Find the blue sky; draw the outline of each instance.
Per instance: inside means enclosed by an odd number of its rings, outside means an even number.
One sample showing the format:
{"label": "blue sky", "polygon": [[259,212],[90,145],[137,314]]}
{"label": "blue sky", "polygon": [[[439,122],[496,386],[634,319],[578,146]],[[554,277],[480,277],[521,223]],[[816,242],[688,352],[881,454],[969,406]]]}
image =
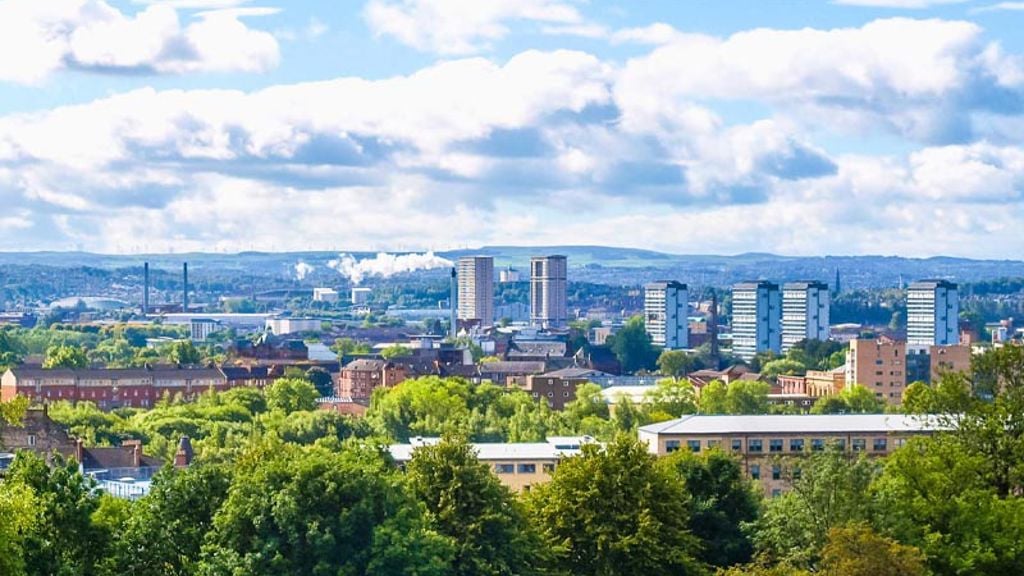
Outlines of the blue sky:
{"label": "blue sky", "polygon": [[745,2],[550,0],[368,0],[261,2],[238,0],[0,0],[0,218],[2,250],[80,249],[105,252],[284,250],[410,250],[460,248],[492,244],[609,244],[684,253],[883,254],[1020,258],[1024,245],[1024,34],[1024,2],[877,0]]}

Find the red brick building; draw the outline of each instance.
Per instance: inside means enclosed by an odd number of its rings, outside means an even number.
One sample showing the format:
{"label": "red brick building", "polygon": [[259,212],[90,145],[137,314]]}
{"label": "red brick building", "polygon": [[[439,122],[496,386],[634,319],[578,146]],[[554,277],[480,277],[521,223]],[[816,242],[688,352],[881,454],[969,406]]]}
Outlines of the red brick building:
{"label": "red brick building", "polygon": [[408,374],[404,367],[396,363],[378,359],[357,359],[345,365],[341,371],[337,385],[337,396],[350,399],[355,402],[368,402],[372,395],[373,390],[379,387],[393,387],[407,378]]}

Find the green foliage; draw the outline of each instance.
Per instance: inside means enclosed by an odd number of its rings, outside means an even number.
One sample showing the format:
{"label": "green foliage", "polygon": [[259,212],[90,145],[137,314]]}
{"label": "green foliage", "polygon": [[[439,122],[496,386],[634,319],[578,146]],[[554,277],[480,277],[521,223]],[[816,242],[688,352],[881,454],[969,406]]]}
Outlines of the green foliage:
{"label": "green foliage", "polygon": [[27,536],[36,532],[39,520],[38,507],[34,491],[23,483],[9,482],[0,482],[0,574],[12,576],[26,576],[25,543]]}
{"label": "green foliage", "polygon": [[650,337],[646,331],[645,324],[642,316],[635,316],[627,320],[623,328],[608,338],[609,345],[619,361],[624,372],[631,373],[641,370],[650,370],[655,368],[659,354],[658,349],[652,346]]}
{"label": "green foliage", "polygon": [[280,378],[268,386],[265,391],[268,408],[272,410],[280,410],[287,414],[299,411],[315,410],[317,406],[318,393],[314,385],[304,379],[294,378]]}
{"label": "green foliage", "polygon": [[806,365],[796,360],[787,357],[773,360],[764,363],[761,367],[760,372],[762,376],[773,380],[780,375],[804,375],[807,370]]}
{"label": "green foliage", "polygon": [[381,352],[381,357],[386,360],[390,360],[395,358],[409,356],[412,354],[411,350],[407,347],[400,344],[395,344],[384,348]]}
{"label": "green foliage", "polygon": [[750,414],[768,414],[768,397],[771,387],[767,382],[738,380],[729,384],[726,393],[726,408],[728,413],[737,415]]}
{"label": "green foliage", "polygon": [[703,387],[700,392],[699,399],[699,411],[703,414],[728,414],[727,391],[727,387],[721,380],[714,380]]}
{"label": "green foliage", "polygon": [[687,374],[698,367],[700,363],[699,359],[693,354],[682,350],[663,350],[658,357],[657,366],[661,374],[673,378],[678,378]]}
{"label": "green foliage", "polygon": [[875,414],[884,413],[886,406],[885,401],[876,397],[870,389],[858,384],[854,384],[844,388],[838,395],[830,396],[824,396],[818,399],[812,407],[809,413],[816,414]]}
{"label": "green foliage", "polygon": [[29,401],[27,397],[22,396],[18,396],[13,399],[6,402],[0,402],[0,427],[5,423],[13,425],[21,425],[29,405]]}
{"label": "green foliage", "polygon": [[678,451],[665,460],[665,464],[681,476],[692,499],[692,513],[689,523],[690,531],[703,542],[699,555],[702,561],[712,566],[725,567],[750,561],[753,551],[753,545],[744,527],[758,519],[760,497],[752,483],[746,478],[738,460],[718,450],[712,450],[698,455],[688,451]]}
{"label": "green foliage", "polygon": [[927,573],[925,568],[924,557],[918,549],[878,535],[865,524],[856,524],[848,526],[833,528],[828,535],[828,541],[823,551],[821,574],[828,576],[923,576]]}
{"label": "green foliage", "polygon": [[797,363],[809,370],[830,370],[841,366],[845,361],[846,345],[832,340],[824,341],[813,339],[799,341],[788,351],[786,358]]}
{"label": "green foliage", "polygon": [[172,364],[181,366],[190,365],[196,365],[201,363],[202,359],[200,352],[190,340],[180,340],[171,343],[165,347],[165,354],[168,361]]}
{"label": "green foliage", "polygon": [[530,491],[529,503],[534,519],[549,549],[555,555],[554,568],[580,576],[620,574],[704,574],[703,567],[696,558],[699,542],[689,531],[690,501],[684,482],[672,469],[660,463],[636,439],[620,436],[606,446],[585,445],[580,456],[564,460],[548,483]]}
{"label": "green foliage", "polygon": [[23,343],[13,335],[12,331],[2,329],[0,332],[0,372],[7,369],[22,362],[26,351]]}
{"label": "green foliage", "polygon": [[329,372],[323,368],[315,366],[306,371],[304,376],[306,380],[312,383],[321,397],[334,396],[334,384],[331,376]]}
{"label": "green foliage", "polygon": [[439,444],[417,448],[407,467],[407,482],[413,494],[426,506],[431,527],[439,533],[450,538],[455,548],[451,574],[458,576],[523,575],[542,573],[546,555],[538,537],[529,523],[522,505],[498,480],[491,472],[489,466],[478,461],[471,447],[464,441],[447,436]]}
{"label": "green foliage", "polygon": [[696,395],[694,388],[687,379],[664,378],[657,381],[654,388],[648,392],[646,398],[648,413],[657,412],[662,412],[674,418],[687,414],[692,414],[697,412]]}
{"label": "green foliage", "polygon": [[206,540],[199,574],[298,575],[341,574],[397,574],[440,575],[449,573],[452,543],[430,529],[416,504],[403,488],[398,473],[375,449],[352,446],[339,450],[319,446],[305,447],[272,443],[254,447],[239,460],[227,498],[214,517],[213,528]]}
{"label": "green foliage", "polygon": [[373,350],[368,344],[360,342],[350,338],[341,338],[335,340],[334,344],[329,348],[341,358],[348,355],[353,355],[368,354]]}
{"label": "green foliage", "polygon": [[88,360],[85,349],[79,347],[64,345],[57,345],[47,349],[43,363],[43,368],[85,368],[88,364]]}

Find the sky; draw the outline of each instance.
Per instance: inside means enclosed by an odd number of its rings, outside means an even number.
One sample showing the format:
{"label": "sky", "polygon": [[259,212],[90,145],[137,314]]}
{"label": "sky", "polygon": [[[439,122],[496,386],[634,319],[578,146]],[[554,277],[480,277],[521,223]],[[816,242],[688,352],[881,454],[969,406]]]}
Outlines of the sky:
{"label": "sky", "polygon": [[448,250],[493,245],[604,245],[644,248],[680,254],[899,255],[1021,259],[1024,250],[1024,2],[949,0],[732,1],[478,0],[0,0],[0,251],[81,250],[110,253],[329,250]]}

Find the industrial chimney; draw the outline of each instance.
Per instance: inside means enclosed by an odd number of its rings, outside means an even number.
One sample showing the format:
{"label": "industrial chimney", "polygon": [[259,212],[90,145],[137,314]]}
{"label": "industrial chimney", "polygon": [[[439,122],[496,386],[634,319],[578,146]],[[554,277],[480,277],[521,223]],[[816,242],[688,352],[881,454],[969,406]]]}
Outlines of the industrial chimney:
{"label": "industrial chimney", "polygon": [[457,275],[456,268],[452,266],[451,270],[450,291],[450,296],[449,300],[450,304],[450,329],[449,334],[452,339],[456,338],[458,332],[457,327]]}
{"label": "industrial chimney", "polygon": [[149,262],[144,262],[144,286],[143,301],[142,312],[143,316],[147,316],[149,313],[149,303],[150,281]]}
{"label": "industrial chimney", "polygon": [[183,299],[182,312],[187,313],[189,309],[189,295],[188,272],[188,265],[186,261],[183,265]]}

